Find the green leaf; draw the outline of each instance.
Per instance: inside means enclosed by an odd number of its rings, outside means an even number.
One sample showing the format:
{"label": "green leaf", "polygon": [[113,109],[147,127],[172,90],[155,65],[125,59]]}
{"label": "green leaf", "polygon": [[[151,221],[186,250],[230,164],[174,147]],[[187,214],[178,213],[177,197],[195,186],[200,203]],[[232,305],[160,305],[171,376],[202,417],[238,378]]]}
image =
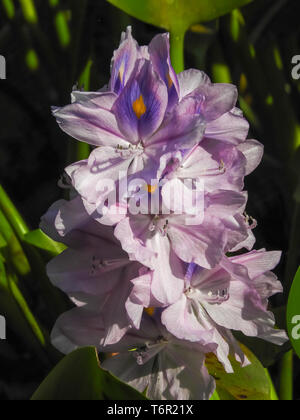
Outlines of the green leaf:
{"label": "green leaf", "polygon": [[210,374],[215,378],[217,385],[217,391],[221,400],[235,399],[236,400],[272,400],[270,380],[265,369],[251,351],[243,345],[240,346],[252,365],[243,368],[239,363],[232,358],[230,360],[234,370],[233,374],[226,373],[222,365],[213,354],[207,355],[206,364]]}
{"label": "green leaf", "polygon": [[5,257],[10,260],[17,273],[22,276],[26,276],[31,272],[31,268],[28,260],[20,243],[20,242],[11,226],[7,220],[4,214],[0,208],[0,232],[7,244],[7,252],[5,253]]}
{"label": "green leaf", "polygon": [[37,356],[47,367],[48,364],[48,359],[44,350],[45,341],[45,337],[19,289],[15,281],[14,276],[7,272],[3,262],[0,258],[0,313],[5,316],[7,323],[14,332],[23,342],[27,346],[34,351]]}
{"label": "green leaf", "polygon": [[287,309],[287,319],[288,331],[292,345],[296,352],[300,358],[300,304],[299,306],[300,298],[300,268],[299,268],[296,275],[290,292]]}
{"label": "green leaf", "polygon": [[42,231],[39,229],[32,231],[25,235],[24,239],[24,243],[25,242],[38,248],[48,253],[52,256],[56,256],[62,253],[66,248],[65,244],[59,243],[54,241],[50,238]]}
{"label": "green leaf", "polygon": [[42,400],[52,401],[56,400],[60,401],[77,400],[81,401],[94,400],[144,400],[147,398],[119,380],[106,371],[101,369],[97,353],[95,347],[86,347],[75,351],[63,359],[50,374],[41,385],[32,398],[33,401]]}
{"label": "green leaf", "polygon": [[134,0],[107,0],[112,4],[132,16],[147,23],[172,31],[176,28],[183,28],[185,32],[191,26],[199,23],[213,20],[235,9],[250,3],[253,0],[185,0],[144,0],[140,1]]}
{"label": "green leaf", "polygon": [[0,249],[2,249],[6,248],[8,244],[7,243],[7,242],[1,233],[0,234]]}

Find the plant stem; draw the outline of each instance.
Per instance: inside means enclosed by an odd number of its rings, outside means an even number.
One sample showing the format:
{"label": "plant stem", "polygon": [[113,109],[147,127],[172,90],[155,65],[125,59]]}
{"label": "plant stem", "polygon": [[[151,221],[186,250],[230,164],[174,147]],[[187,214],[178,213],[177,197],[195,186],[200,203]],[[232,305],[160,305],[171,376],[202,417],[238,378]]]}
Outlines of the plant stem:
{"label": "plant stem", "polygon": [[293,350],[284,355],[281,362],[280,385],[280,400],[285,401],[292,401],[293,399]]}
{"label": "plant stem", "polygon": [[176,30],[174,29],[170,34],[170,48],[171,62],[175,71],[177,74],[183,71],[184,71],[184,48],[185,30]]}

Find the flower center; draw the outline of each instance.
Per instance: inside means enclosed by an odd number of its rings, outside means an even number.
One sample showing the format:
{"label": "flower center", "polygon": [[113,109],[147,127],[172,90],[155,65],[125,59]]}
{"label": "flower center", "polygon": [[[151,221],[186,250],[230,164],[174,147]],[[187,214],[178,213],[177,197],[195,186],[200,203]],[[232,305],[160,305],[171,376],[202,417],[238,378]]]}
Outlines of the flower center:
{"label": "flower center", "polygon": [[163,336],[159,336],[155,341],[145,343],[145,345],[141,347],[136,349],[134,353],[134,358],[135,356],[138,365],[143,365],[153,358],[154,357],[168,344],[168,340],[166,340]]}
{"label": "flower center", "polygon": [[195,301],[202,306],[203,303],[215,304],[220,305],[225,302],[229,300],[230,296],[228,288],[214,289],[212,289],[207,292],[202,291],[198,289],[194,288],[190,286],[190,288],[189,286],[185,292],[185,293],[188,299]]}
{"label": "flower center", "polygon": [[118,145],[116,149],[116,153],[123,159],[130,159],[128,158],[139,156],[143,154],[144,152],[144,147],[141,141],[137,145],[129,144],[128,146]]}
{"label": "flower center", "polygon": [[159,215],[155,215],[151,222],[149,226],[149,231],[152,232],[157,232],[161,234],[164,238],[167,235],[169,226],[169,220],[164,218]]}
{"label": "flower center", "polygon": [[114,269],[119,268],[128,264],[130,262],[126,259],[124,258],[109,260],[108,258],[107,260],[101,259],[96,256],[92,256],[90,275],[94,276],[100,273]]}

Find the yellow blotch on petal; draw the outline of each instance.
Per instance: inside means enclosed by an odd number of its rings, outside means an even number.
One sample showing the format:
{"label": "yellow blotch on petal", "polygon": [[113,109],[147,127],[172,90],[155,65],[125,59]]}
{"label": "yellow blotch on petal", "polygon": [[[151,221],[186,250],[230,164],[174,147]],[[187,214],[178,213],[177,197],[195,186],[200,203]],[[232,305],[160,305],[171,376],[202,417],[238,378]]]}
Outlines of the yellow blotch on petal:
{"label": "yellow blotch on petal", "polygon": [[172,81],[169,71],[167,74],[168,87],[170,90],[173,85],[173,79]]}
{"label": "yellow blotch on petal", "polygon": [[153,316],[155,312],[155,308],[145,308],[144,310],[149,316]]}
{"label": "yellow blotch on petal", "polygon": [[122,83],[123,83],[123,79],[125,70],[125,65],[123,61],[122,63],[119,70],[119,78],[121,82]]}
{"label": "yellow blotch on petal", "polygon": [[156,192],[155,191],[157,190],[157,185],[147,185],[146,189],[148,193],[152,194]]}
{"label": "yellow blotch on petal", "polygon": [[141,94],[140,96],[137,100],[133,102],[133,109],[138,119],[139,119],[145,114],[147,109],[143,99],[143,97]]}

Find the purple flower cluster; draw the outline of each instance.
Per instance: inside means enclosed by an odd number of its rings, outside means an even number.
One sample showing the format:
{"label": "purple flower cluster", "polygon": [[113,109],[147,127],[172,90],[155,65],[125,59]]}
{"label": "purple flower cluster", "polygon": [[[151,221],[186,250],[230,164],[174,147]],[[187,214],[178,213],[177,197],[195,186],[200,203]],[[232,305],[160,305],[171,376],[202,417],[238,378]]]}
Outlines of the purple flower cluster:
{"label": "purple flower cluster", "polygon": [[[139,47],[129,28],[122,37],[119,49],[113,55],[110,84],[97,92],[87,93],[74,90],[71,105],[52,110],[60,126],[69,135],[94,147],[89,159],[75,163],[66,169],[73,196],[72,200],[56,202],[42,219],[41,227],[50,237],[67,245],[68,249],[49,263],[48,274],[53,284],[68,294],[77,307],[59,317],[52,333],[52,343],[65,354],[81,346],[94,345],[100,352],[119,353],[103,362],[104,367],[152,399],[210,399],[216,385],[205,366],[206,353],[214,353],[229,374],[233,371],[228,355],[232,355],[245,367],[249,362],[231,332],[236,331],[281,345],[288,339],[285,332],[274,328],[274,315],[268,311],[268,298],[282,291],[282,286],[272,271],[280,261],[281,253],[253,250],[255,221],[245,213],[248,195],[244,190],[244,178],[258,166],[263,154],[263,146],[257,141],[247,139],[249,125],[236,105],[238,96],[236,88],[228,84],[213,84],[203,72],[191,69],[177,75],[171,66],[168,34],[157,35],[147,47]],[[136,187],[121,193],[124,179]],[[194,211],[201,200],[201,215]],[[194,188],[197,180],[203,187],[200,191]],[[158,205],[148,204],[155,195]]]}

